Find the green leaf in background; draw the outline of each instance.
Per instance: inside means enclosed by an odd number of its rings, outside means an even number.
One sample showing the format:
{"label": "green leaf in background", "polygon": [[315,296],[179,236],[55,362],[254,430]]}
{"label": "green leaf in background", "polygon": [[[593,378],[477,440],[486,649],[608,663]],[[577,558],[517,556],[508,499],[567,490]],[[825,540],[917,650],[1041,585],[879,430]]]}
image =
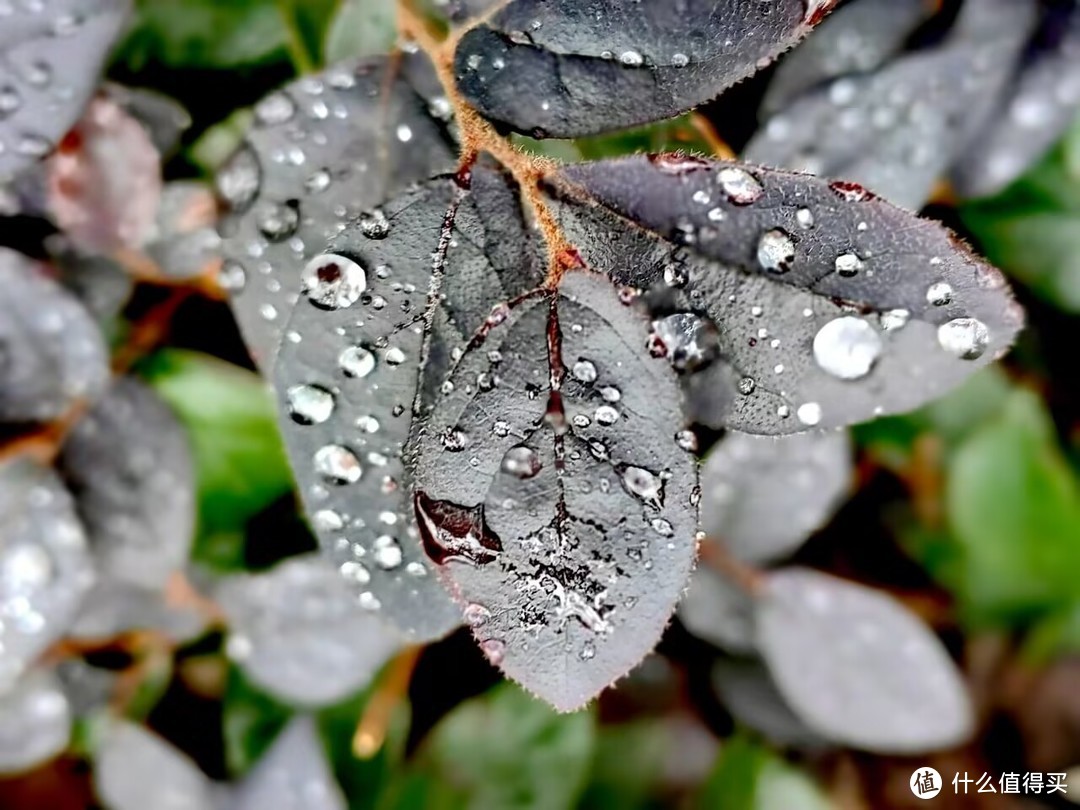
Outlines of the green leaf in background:
{"label": "green leaf in background", "polygon": [[948,522],[962,550],[961,577],[955,588],[968,619],[976,623],[1015,623],[1036,616],[1059,610],[1080,598],[1080,489],[1074,473],[1062,454],[1050,419],[1036,394],[1024,391],[1013,394],[1001,415],[974,433],[958,450],[948,464],[945,500]]}
{"label": "green leaf in background", "polygon": [[590,810],[629,810],[658,807],[658,799],[653,794],[662,781],[665,762],[671,746],[671,727],[658,718],[610,726],[601,726],[597,734],[595,754],[588,786],[578,806]]}
{"label": "green leaf in background", "polygon": [[207,128],[187,150],[187,159],[210,179],[237,149],[251,126],[254,116],[250,109],[244,108],[236,111],[225,119]]}
{"label": "green leaf in background", "polygon": [[969,202],[960,208],[961,216],[990,260],[1027,285],[1039,296],[1067,311],[1080,313],[1080,120],[1062,143],[1029,173],[996,197]]}
{"label": "green leaf in background", "polygon": [[287,30],[289,39],[288,43],[291,57],[298,72],[312,72],[323,64],[323,43],[329,26],[338,4],[338,0],[275,0]]}
{"label": "green leaf in background", "polygon": [[277,6],[267,0],[138,0],[134,21],[127,39],[121,45],[115,58],[137,72],[149,62],[157,62],[176,68],[230,68],[260,64],[286,57],[289,44],[289,31]]}
{"label": "green leaf in background", "polygon": [[278,432],[274,404],[265,382],[253,373],[207,355],[181,350],[160,351],[142,364],[139,372],[163,399],[173,408],[189,432],[195,457],[199,499],[199,533],[194,556],[210,563],[222,557],[214,551],[215,544],[223,543],[227,549],[237,542],[250,518],[293,488],[293,481]]}
{"label": "green leaf in background", "polygon": [[362,57],[385,53],[393,49],[397,34],[395,0],[343,0],[330,23],[324,48],[325,60],[327,64],[353,57]]}
{"label": "green leaf in background", "polygon": [[287,722],[291,714],[291,710],[260,691],[247,681],[238,667],[230,666],[224,695],[222,699],[222,728],[226,765],[231,776],[239,776],[247,772],[261,757]]}
{"label": "green leaf in background", "polygon": [[516,810],[564,810],[574,807],[584,788],[593,757],[596,740],[596,723],[592,711],[561,715],[511,684],[504,684],[461,705],[430,732],[407,779],[396,785],[392,801],[379,806],[400,809],[422,807],[426,810]]}
{"label": "green leaf in background", "polygon": [[810,777],[766,747],[742,736],[735,736],[730,739],[722,749],[715,768],[698,799],[697,807],[701,810],[807,810],[831,810],[832,804]]}
{"label": "green leaf in background", "polygon": [[704,120],[691,113],[677,118],[623,131],[572,140],[545,139],[539,140],[519,135],[512,136],[514,144],[533,154],[567,163],[599,159],[637,153],[680,152],[701,155],[712,155],[712,149],[700,128],[709,126]]}

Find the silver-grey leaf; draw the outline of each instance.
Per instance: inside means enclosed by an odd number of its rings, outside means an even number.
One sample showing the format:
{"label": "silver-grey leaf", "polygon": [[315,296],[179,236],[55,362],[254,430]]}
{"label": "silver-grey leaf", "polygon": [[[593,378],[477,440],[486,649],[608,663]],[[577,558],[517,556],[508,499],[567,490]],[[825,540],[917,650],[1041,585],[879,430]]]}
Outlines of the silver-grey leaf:
{"label": "silver-grey leaf", "polygon": [[57,755],[67,747],[71,732],[72,716],[69,703],[56,676],[47,670],[34,670],[23,676],[10,691],[0,694],[0,776],[28,770]]}
{"label": "silver-grey leaf", "polygon": [[0,422],[30,423],[52,421],[64,415],[79,401],[92,401],[104,391],[109,377],[108,354],[103,336],[90,314],[74,296],[45,275],[42,268],[19,254],[0,247],[0,359]]}
{"label": "silver-grey leaf", "polygon": [[122,31],[131,8],[131,0],[49,0],[39,3],[4,4],[0,9],[0,185],[50,152],[78,118],[95,89],[113,43]]}
{"label": "silver-grey leaf", "polygon": [[64,633],[76,614],[81,600],[93,583],[94,575],[84,530],[76,514],[71,497],[53,472],[30,461],[17,458],[0,463],[0,617],[0,694],[11,687],[30,663]]}
{"label": "silver-grey leaf", "polygon": [[578,708],[632,668],[651,650],[666,625],[692,566],[697,541],[696,462],[676,441],[683,424],[677,378],[670,365],[645,353],[648,319],[620,299],[608,279],[576,271],[565,276],[557,292],[541,290],[496,310],[447,377],[433,412],[415,436],[416,511],[426,552],[439,566],[485,654],[510,677],[563,711]]}
{"label": "silver-grey leaf", "polygon": [[229,622],[228,652],[252,682],[281,700],[300,706],[318,707],[336,702],[363,688],[404,641],[368,610],[363,607],[335,570],[320,556],[310,555],[285,560],[266,573],[237,575],[221,581],[216,596]]}
{"label": "silver-grey leaf", "polygon": [[825,524],[845,498],[851,486],[854,468],[851,442],[845,431],[810,432],[781,437],[757,436],[731,431],[712,450],[702,470],[702,529],[710,537],[719,539],[734,557],[746,563],[766,563],[790,555],[815,531]]}
{"label": "silver-grey leaf", "polygon": [[813,731],[792,710],[778,690],[767,668],[759,660],[726,658],[715,662],[712,672],[712,683],[728,711],[741,723],[762,734],[775,744],[803,748],[821,748],[824,743],[821,735]]}
{"label": "silver-grey leaf", "polygon": [[[658,315],[652,347],[683,369],[691,396],[690,409],[699,420],[747,432],[777,434],[839,426],[911,409],[946,392],[1007,349],[1024,320],[1000,272],[978,259],[949,230],[892,206],[858,185],[739,164],[658,154],[568,166],[548,181],[560,201],[559,221],[589,267],[610,275],[618,283],[648,291]],[[671,323],[694,326],[674,330]]]}
{"label": "silver-grey leaf", "polygon": [[440,94],[433,70],[422,53],[341,63],[315,76],[305,77],[263,99],[255,107],[256,122],[243,145],[217,176],[218,190],[233,212],[222,224],[224,263],[220,282],[233,296],[233,308],[252,354],[265,373],[271,371],[289,313],[300,290],[300,269],[357,216],[370,211],[407,185],[454,168],[453,142],[447,131],[452,108]]}
{"label": "silver-grey leaf", "polygon": [[[747,655],[756,653],[756,646],[752,598],[718,572],[705,565],[699,565],[692,575],[687,591],[678,606],[678,616],[682,624],[694,635],[734,654]],[[706,538],[701,543],[716,542]]]}
{"label": "silver-grey leaf", "polygon": [[194,467],[187,434],[170,408],[150,389],[132,378],[119,378],[70,431],[57,464],[74,496],[100,573],[109,580],[150,589],[160,588],[187,560],[194,537],[196,510]]}
{"label": "silver-grey leaf", "polygon": [[916,617],[887,594],[808,569],[789,569],[770,574],[765,595],[755,603],[757,635],[761,653],[783,697],[810,728],[836,743],[881,753],[913,754],[951,747],[967,740],[975,727],[972,705],[960,673],[937,637]]}

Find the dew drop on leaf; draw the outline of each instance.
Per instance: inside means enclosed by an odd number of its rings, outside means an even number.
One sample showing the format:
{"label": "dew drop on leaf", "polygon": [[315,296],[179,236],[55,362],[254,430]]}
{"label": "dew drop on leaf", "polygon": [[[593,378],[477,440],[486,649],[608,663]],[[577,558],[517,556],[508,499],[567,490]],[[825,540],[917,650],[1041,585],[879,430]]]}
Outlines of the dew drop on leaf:
{"label": "dew drop on leaf", "polygon": [[358,300],[367,287],[366,273],[362,267],[350,259],[334,254],[323,254],[312,259],[305,267],[301,276],[301,289],[313,304],[321,309],[334,310],[350,306]]}
{"label": "dew drop on leaf", "polygon": [[362,475],[362,469],[358,458],[352,451],[342,445],[325,445],[315,452],[313,461],[315,470],[325,481],[337,485],[351,484],[359,481]]}
{"label": "dew drop on leaf", "polygon": [[310,425],[323,423],[332,415],[335,403],[333,394],[320,386],[304,384],[288,388],[287,397],[290,417],[299,424]]}
{"label": "dew drop on leaf", "polygon": [[961,359],[974,360],[982,356],[990,342],[990,334],[988,329],[979,319],[969,318],[958,318],[941,325],[938,329],[938,341],[943,349]]}
{"label": "dew drop on leaf", "polygon": [[843,316],[827,322],[815,335],[813,343],[813,355],[818,366],[827,373],[842,380],[856,380],[868,375],[883,350],[882,338],[867,320],[851,316]]}

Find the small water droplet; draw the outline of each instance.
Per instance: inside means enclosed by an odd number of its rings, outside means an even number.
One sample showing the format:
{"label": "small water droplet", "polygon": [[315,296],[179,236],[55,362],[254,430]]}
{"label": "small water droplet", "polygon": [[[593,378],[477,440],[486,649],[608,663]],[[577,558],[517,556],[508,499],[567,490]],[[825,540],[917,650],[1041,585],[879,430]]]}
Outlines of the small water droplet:
{"label": "small water droplet", "polygon": [[221,288],[232,295],[242,292],[246,285],[247,279],[247,275],[245,269],[237,262],[230,260],[226,260],[221,266],[218,276],[218,283]]}
{"label": "small water droplet", "polygon": [[791,270],[796,257],[795,244],[791,236],[779,228],[766,231],[760,238],[757,250],[757,260],[762,269],[775,274],[784,274]]}
{"label": "small water droplet", "polygon": [[863,262],[855,253],[849,252],[837,257],[835,261],[835,270],[840,276],[849,278],[855,276],[863,267]]}
{"label": "small water droplet", "polygon": [[586,641],[583,645],[580,652],[580,656],[581,660],[585,661],[593,659],[596,653],[595,645],[591,642]]}
{"label": "small water droplet", "polygon": [[644,468],[628,465],[624,465],[620,471],[622,485],[627,492],[656,509],[661,509],[664,500],[663,482],[657,475]]}
{"label": "small water droplet", "polygon": [[738,383],[737,388],[740,394],[745,395],[750,395],[756,390],[756,381],[750,377],[742,377]]}
{"label": "small water droplet", "polygon": [[985,324],[976,318],[958,318],[941,325],[938,329],[938,341],[942,348],[960,359],[975,360],[982,356],[990,342],[990,333]]}
{"label": "small water droplet", "polygon": [[354,483],[361,479],[362,469],[359,460],[355,454],[347,448],[340,445],[325,445],[316,452],[313,459],[315,472],[328,482],[333,484],[341,485]]}
{"label": "small water droplet", "polygon": [[796,216],[796,220],[800,227],[805,230],[813,228],[815,224],[815,218],[813,212],[808,208],[803,208],[797,209]]}
{"label": "small water droplet", "polygon": [[459,429],[451,428],[446,428],[442,433],[440,437],[443,446],[447,451],[455,453],[463,451],[468,446],[469,440],[468,435]]}
{"label": "small water droplet", "polygon": [[642,65],[644,61],[642,54],[633,50],[628,50],[620,53],[619,61],[624,65],[630,67],[637,67]]}
{"label": "small water droplet", "polygon": [[595,410],[594,417],[595,421],[600,425],[605,426],[610,426],[616,423],[620,416],[619,412],[613,407],[609,405],[602,405]]}
{"label": "small water droplet", "polygon": [[329,253],[314,257],[305,267],[301,276],[301,288],[313,305],[322,309],[333,310],[350,306],[358,300],[366,288],[366,274],[363,268],[355,262],[343,256]]}
{"label": "small water droplet", "polygon": [[501,471],[523,480],[535,477],[541,471],[541,465],[537,452],[528,446],[520,445],[509,449],[504,456],[501,463]]}
{"label": "small water droplet", "polygon": [[815,426],[820,423],[822,416],[822,410],[820,404],[813,402],[809,402],[799,406],[796,412],[796,416],[800,422],[808,426]]}
{"label": "small water droplet", "polygon": [[401,546],[393,536],[383,535],[376,538],[372,546],[372,556],[378,566],[384,570],[393,570],[400,566],[403,560],[403,554]]}
{"label": "small water droplet", "polygon": [[340,514],[333,510],[327,509],[323,509],[315,512],[312,516],[312,522],[316,530],[325,532],[340,531],[344,526],[344,521]]}
{"label": "small water droplet", "polygon": [[405,362],[407,358],[403,351],[397,347],[390,347],[386,351],[384,356],[387,364],[393,366],[399,365]]}
{"label": "small water droplet", "polygon": [[573,377],[582,383],[591,384],[597,379],[597,370],[594,364],[587,360],[578,360],[573,366],[571,372]]}
{"label": "small water droplet", "polygon": [[926,298],[927,302],[933,306],[945,306],[951,303],[953,296],[953,289],[947,282],[937,282],[929,287],[927,291]]}
{"label": "small water droplet", "polygon": [[813,343],[813,356],[818,366],[827,373],[842,380],[856,380],[868,375],[883,350],[882,338],[869,322],[853,316],[843,316],[826,323],[816,334]]}
{"label": "small water droplet", "polygon": [[348,377],[359,378],[364,378],[376,368],[376,358],[374,354],[363,346],[348,346],[340,353],[338,359],[338,364],[343,373]]}
{"label": "small water droplet", "polygon": [[296,110],[296,104],[290,96],[281,91],[270,94],[255,105],[254,110],[256,121],[263,126],[274,126],[286,123],[294,117]]}
{"label": "small water droplet", "polygon": [[692,313],[678,313],[651,322],[647,348],[653,357],[666,357],[676,370],[682,372],[693,372],[709,364],[716,356],[719,350],[719,334],[714,323],[710,320]]}
{"label": "small water droplet", "polygon": [[671,56],[670,64],[674,67],[679,68],[687,66],[691,60],[689,58],[685,53],[677,52]]}
{"label": "small water droplet", "polygon": [[390,222],[381,210],[376,210],[362,216],[359,220],[359,224],[361,231],[366,238],[374,240],[381,240],[387,238],[391,230]]}
{"label": "small water droplet", "polygon": [[882,329],[887,332],[897,331],[905,326],[910,318],[910,312],[905,309],[894,309],[882,313],[879,319]]}
{"label": "small water droplet", "polygon": [[693,453],[697,451],[698,445],[696,434],[691,430],[682,430],[675,434],[675,439],[678,446],[685,451]]}
{"label": "small water droplet", "polygon": [[302,425],[308,425],[321,424],[328,420],[334,411],[335,403],[334,395],[328,390],[318,385],[302,384],[290,387],[287,391],[287,397],[290,418],[295,422]]}
{"label": "small water droplet", "polygon": [[279,242],[287,239],[295,233],[299,225],[300,217],[298,203],[294,200],[283,204],[269,203],[262,204],[257,210],[256,219],[256,225],[262,235],[271,242]]}
{"label": "small water droplet", "polygon": [[717,174],[719,184],[729,201],[736,205],[743,206],[752,204],[758,200],[764,192],[762,185],[754,176],[744,169],[737,167],[726,167]]}

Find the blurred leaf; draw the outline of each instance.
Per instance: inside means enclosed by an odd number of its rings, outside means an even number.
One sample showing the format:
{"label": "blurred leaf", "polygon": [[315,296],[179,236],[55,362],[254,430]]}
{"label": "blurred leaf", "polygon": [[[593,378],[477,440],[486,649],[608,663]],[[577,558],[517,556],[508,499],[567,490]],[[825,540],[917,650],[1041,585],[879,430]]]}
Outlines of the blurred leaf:
{"label": "blurred leaf", "polygon": [[[294,63],[302,63],[308,71],[323,63],[323,43],[339,0],[275,0],[284,20],[289,29],[289,34],[292,39],[291,47]],[[302,48],[305,54],[302,60],[297,60],[296,48]]]}
{"label": "blurred leaf", "polygon": [[596,743],[595,718],[590,711],[562,715],[513,686],[504,683],[485,695],[464,703],[437,726],[426,741],[409,778],[395,787],[394,801],[387,806],[397,808],[415,807],[477,810],[527,808],[531,810],[563,810],[573,806],[583,791]]}
{"label": "blurred leaf", "polygon": [[969,203],[961,207],[960,214],[990,260],[1030,287],[1039,296],[1067,311],[1080,313],[1080,158],[1080,121],[1066,137],[1064,142],[1031,171],[996,197]]}
{"label": "blurred leaf", "polygon": [[651,719],[613,726],[603,726],[598,731],[590,781],[578,806],[592,810],[628,810],[659,806],[654,799],[650,802],[650,794],[663,777],[664,764],[672,746],[671,729],[660,720]]}
{"label": "blurred leaf", "polygon": [[397,36],[396,15],[396,6],[393,0],[343,0],[330,23],[324,49],[326,63],[330,64],[351,57],[367,57],[389,52],[393,47]]}
{"label": "blurred leaf", "polygon": [[188,148],[187,156],[190,161],[209,177],[215,174],[233,154],[237,149],[252,123],[253,113],[250,109],[245,108],[236,111],[224,120],[207,128],[197,140]]}
{"label": "blurred leaf", "polygon": [[832,806],[819,787],[802,771],[786,762],[767,748],[744,737],[738,736],[731,739],[722,750],[715,769],[698,799],[697,806],[703,810],[807,810],[828,810]]}
{"label": "blurred leaf", "polygon": [[713,150],[696,126],[692,113],[680,117],[633,129],[610,134],[579,138],[573,142],[583,159],[592,160],[642,152],[651,153],[680,151],[711,156]]}
{"label": "blurred leaf", "polygon": [[247,520],[292,487],[292,477],[283,452],[276,424],[273,402],[263,381],[252,373],[209,356],[187,351],[170,349],[158,353],[145,362],[140,371],[149,383],[175,411],[189,432],[196,465],[199,503],[199,535],[196,541],[195,557],[211,564],[220,556],[203,554],[204,540],[231,536],[239,538]]}
{"label": "blurred leaf", "polygon": [[153,60],[175,68],[201,68],[220,69],[259,64],[284,57],[287,51],[289,32],[277,5],[263,0],[139,0],[134,23],[116,58],[136,72]]}
{"label": "blurred leaf", "polygon": [[291,716],[291,710],[259,690],[246,679],[238,667],[232,666],[229,670],[225,693],[222,699],[222,727],[226,765],[230,774],[234,776],[246,773],[261,757]]}
{"label": "blurred leaf", "polygon": [[1052,423],[1035,393],[1018,392],[1009,401],[1003,415],[977,432],[958,451],[949,466],[946,499],[948,520],[964,552],[962,578],[956,587],[973,622],[1013,622],[1031,615],[1057,609],[1080,596],[1080,587],[1074,574],[1080,567],[1080,494],[1075,476],[1059,448]]}

